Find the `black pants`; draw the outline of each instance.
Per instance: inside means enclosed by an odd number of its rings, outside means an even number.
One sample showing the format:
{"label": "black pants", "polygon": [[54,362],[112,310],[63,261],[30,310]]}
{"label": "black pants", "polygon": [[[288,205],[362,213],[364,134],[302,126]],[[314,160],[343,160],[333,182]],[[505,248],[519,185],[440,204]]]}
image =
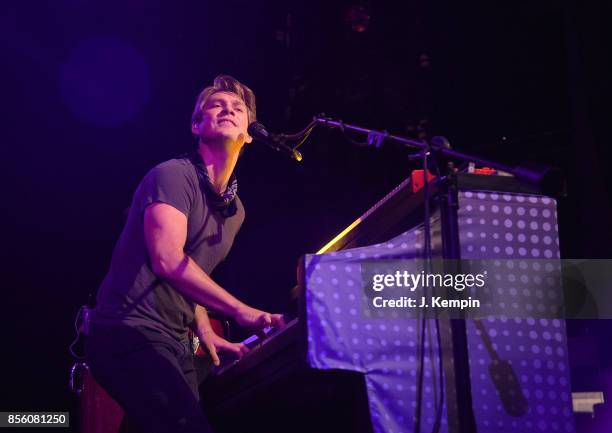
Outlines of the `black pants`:
{"label": "black pants", "polygon": [[130,422],[136,425],[144,433],[212,433],[211,428],[203,413],[199,403],[198,384],[191,351],[187,343],[181,343],[167,336],[152,330],[121,325],[113,326],[103,326],[93,324],[88,335],[87,348],[87,359],[91,372],[98,383],[123,407]]}

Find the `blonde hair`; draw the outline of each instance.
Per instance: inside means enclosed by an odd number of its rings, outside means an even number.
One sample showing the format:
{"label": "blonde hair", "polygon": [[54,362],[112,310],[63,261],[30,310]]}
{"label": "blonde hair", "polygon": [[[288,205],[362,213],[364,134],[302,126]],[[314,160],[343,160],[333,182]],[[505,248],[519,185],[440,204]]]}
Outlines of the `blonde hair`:
{"label": "blonde hair", "polygon": [[234,78],[228,75],[219,75],[214,80],[213,85],[205,88],[201,91],[197,98],[194,110],[192,116],[192,125],[200,122],[202,118],[202,110],[208,99],[212,95],[219,92],[228,92],[236,94],[246,105],[249,123],[256,121],[256,108],[255,95],[251,89]]}

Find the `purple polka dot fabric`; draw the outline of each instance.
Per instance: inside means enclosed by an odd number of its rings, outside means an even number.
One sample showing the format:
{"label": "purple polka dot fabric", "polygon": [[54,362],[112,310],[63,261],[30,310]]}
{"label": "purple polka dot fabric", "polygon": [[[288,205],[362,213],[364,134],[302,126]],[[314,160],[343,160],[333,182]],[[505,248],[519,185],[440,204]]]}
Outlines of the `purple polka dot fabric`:
{"label": "purple polka dot fabric", "polygon": [[[501,433],[517,429],[523,432],[574,432],[565,322],[559,319],[531,318],[501,318],[484,319],[478,326],[471,320],[467,322],[468,343],[474,411],[480,431]],[[494,283],[508,301],[508,309],[514,299],[536,312],[544,311],[554,300],[548,298],[554,292],[538,290],[538,271],[543,259],[560,258],[557,224],[556,202],[548,197],[466,191],[460,193],[459,223],[462,259],[499,259],[503,267],[505,259],[516,259],[505,265],[519,263],[519,270],[508,269],[499,273],[505,277]],[[502,397],[517,400],[518,396],[500,396],[500,387],[496,387],[490,369],[493,359],[481,334],[484,330],[487,334],[491,345],[497,356],[511,365],[526,402],[525,414],[512,417],[505,409]],[[502,388],[501,392],[509,392]]]}
{"label": "purple polka dot fabric", "polygon": [[[366,301],[361,274],[361,263],[378,259],[406,259],[422,257],[423,228],[419,226],[384,243],[338,252],[306,256],[306,298],[309,364],[314,368],[350,370],[365,373],[371,419],[375,432],[396,433],[412,432],[416,407],[419,319],[400,317],[394,312],[375,318],[364,306]],[[564,324],[561,320],[502,320],[485,320],[476,325],[469,320],[467,329],[474,409],[479,432],[505,432],[519,428],[524,432],[574,432]],[[526,257],[553,258],[559,255],[556,219],[556,202],[546,197],[478,192],[460,192],[459,222],[462,258],[515,258]],[[428,319],[425,331],[425,350],[423,396],[421,413],[422,431],[431,431],[439,412],[441,420],[441,432],[448,432],[445,406],[437,407],[439,392],[438,352],[434,321]],[[499,372],[490,371],[491,347],[497,352],[496,357],[511,365],[527,404],[520,416],[507,414],[507,395],[498,395],[492,375]],[[434,244],[439,233],[439,216],[432,215],[432,233]],[[489,346],[478,333],[486,329]]]}

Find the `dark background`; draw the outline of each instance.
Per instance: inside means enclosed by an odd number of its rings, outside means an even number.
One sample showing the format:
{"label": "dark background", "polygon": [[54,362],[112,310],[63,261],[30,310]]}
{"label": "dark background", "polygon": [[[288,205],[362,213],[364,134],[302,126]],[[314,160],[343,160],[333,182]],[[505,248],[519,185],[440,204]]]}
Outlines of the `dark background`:
{"label": "dark background", "polygon": [[[231,74],[251,87],[258,97],[258,118],[273,132],[293,132],[305,126],[314,114],[322,113],[352,123],[420,139],[444,134],[456,149],[513,164],[528,160],[561,167],[566,175],[568,196],[559,202],[561,245],[564,257],[610,257],[612,162],[609,135],[610,58],[609,2],[518,1],[514,2],[419,0],[409,2],[291,1],[197,1],[167,2],[138,0],[108,1],[66,0],[54,2],[3,2],[0,18],[0,47],[2,51],[2,225],[3,229],[2,276],[3,355],[0,410],[71,410],[74,417],[75,401],[67,389],[74,315],[103,278],[135,187],[151,166],[195,147],[188,125],[197,93],[219,73]],[[304,161],[300,164],[257,144],[250,145],[238,165],[239,191],[248,215],[231,254],[215,275],[222,284],[250,304],[273,311],[286,310],[299,255],[317,250],[416,168],[402,148],[363,149],[352,146],[337,131],[317,129],[303,148]],[[574,391],[600,390],[608,380],[607,328],[600,322],[571,324],[569,332],[594,353],[586,360],[575,362]],[[362,11],[371,18],[353,20]]]}

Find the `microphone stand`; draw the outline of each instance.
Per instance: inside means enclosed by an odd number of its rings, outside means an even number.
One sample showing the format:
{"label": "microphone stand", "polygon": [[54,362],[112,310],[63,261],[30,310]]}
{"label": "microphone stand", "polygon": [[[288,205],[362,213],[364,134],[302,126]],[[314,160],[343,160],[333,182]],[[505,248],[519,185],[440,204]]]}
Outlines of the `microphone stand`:
{"label": "microphone stand", "polygon": [[[379,131],[348,124],[340,120],[336,120],[318,114],[302,131],[292,134],[272,134],[274,141],[280,146],[296,151],[306,140],[317,125],[322,125],[332,129],[339,129],[343,132],[350,131],[367,134],[367,145],[381,146],[384,141],[394,142],[408,148],[420,150],[422,155],[426,152],[433,152],[436,158],[445,158],[449,160],[457,160],[474,163],[481,166],[494,168],[501,172],[511,174],[516,178],[532,184],[542,184],[547,182],[551,185],[557,186],[560,180],[558,172],[550,167],[534,167],[520,166],[512,167],[502,163],[477,156],[453,150],[444,146],[444,139],[429,143],[425,141],[418,141],[395,135],[390,134],[386,131]],[[297,142],[296,146],[290,147],[286,142]],[[301,153],[297,152],[300,158],[293,159],[302,160]]]}

